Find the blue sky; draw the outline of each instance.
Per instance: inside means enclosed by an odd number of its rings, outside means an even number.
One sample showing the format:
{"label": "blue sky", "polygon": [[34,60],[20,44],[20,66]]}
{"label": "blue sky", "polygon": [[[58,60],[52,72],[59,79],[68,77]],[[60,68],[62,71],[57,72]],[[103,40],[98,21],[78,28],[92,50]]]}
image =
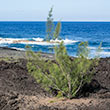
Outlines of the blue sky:
{"label": "blue sky", "polygon": [[54,20],[59,20],[61,19],[63,21],[110,21],[110,0],[0,0],[0,21],[45,21],[47,17],[48,13],[49,10],[52,5],[54,6],[53,17],[54,15]]}

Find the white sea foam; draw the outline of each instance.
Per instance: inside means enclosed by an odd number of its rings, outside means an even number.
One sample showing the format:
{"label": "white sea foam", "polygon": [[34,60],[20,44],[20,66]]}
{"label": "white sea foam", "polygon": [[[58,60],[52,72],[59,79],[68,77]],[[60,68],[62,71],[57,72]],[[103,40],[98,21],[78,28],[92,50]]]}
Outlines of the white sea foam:
{"label": "white sea foam", "polygon": [[22,48],[11,47],[12,49],[21,50],[19,51],[24,51],[26,50]]}
{"label": "white sea foam", "polygon": [[13,40],[8,38],[0,38],[0,44],[2,44],[9,43],[7,44],[13,43]]}
{"label": "white sea foam", "polygon": [[65,45],[67,44],[71,44],[79,41],[69,40],[70,39],[61,40],[55,39],[57,40],[50,40],[50,42],[44,41],[43,42],[43,38],[34,38],[32,39],[36,41],[34,41],[26,39],[19,39],[15,38],[17,39],[9,38],[0,38],[0,44],[15,44],[19,43],[24,44],[31,44],[44,45],[56,45],[63,41]]}
{"label": "white sea foam", "polygon": [[110,55],[110,52],[106,52],[104,51],[99,54],[103,55]]}
{"label": "white sea foam", "polygon": [[59,43],[54,43],[43,41],[42,42],[36,41],[32,41],[24,40],[26,41],[23,40],[19,42],[18,40],[17,43],[24,44],[30,44],[43,45],[57,45]]}
{"label": "white sea foam", "polygon": [[109,49],[110,49],[110,47],[102,47],[102,49],[106,49],[104,50]]}
{"label": "white sea foam", "polygon": [[65,45],[66,44],[70,44],[78,42],[78,41],[66,39],[59,40],[57,39],[55,40],[50,40],[50,42],[57,43],[59,43],[63,41]]}
{"label": "white sea foam", "polygon": [[[89,49],[94,50],[98,49],[98,47],[88,47]],[[102,50],[105,50],[110,49],[110,47],[101,47]]]}
{"label": "white sea foam", "polygon": [[43,40],[43,38],[33,38],[33,40],[40,42],[44,41]]}
{"label": "white sea foam", "polygon": [[11,44],[15,42],[16,41],[24,40],[26,39],[22,39],[14,38],[16,39],[12,38],[0,38],[0,44]]}
{"label": "white sea foam", "polygon": [[100,52],[92,51],[91,50],[91,54],[90,52],[91,57],[99,56],[100,57],[110,57],[110,52],[104,51],[104,50]]}
{"label": "white sea foam", "polygon": [[96,47],[88,47],[89,49],[96,50],[98,48]]}

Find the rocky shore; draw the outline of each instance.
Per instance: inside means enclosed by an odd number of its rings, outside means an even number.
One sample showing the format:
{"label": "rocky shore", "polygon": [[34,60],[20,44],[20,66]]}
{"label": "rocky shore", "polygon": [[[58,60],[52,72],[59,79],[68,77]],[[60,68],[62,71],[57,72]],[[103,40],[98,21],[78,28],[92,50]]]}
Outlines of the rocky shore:
{"label": "rocky shore", "polygon": [[[74,99],[70,100],[62,98],[63,99],[58,99],[44,90],[35,80],[28,72],[26,67],[25,52],[23,51],[19,51],[15,49],[4,48],[0,48],[0,110],[110,110],[110,58],[103,58],[101,59],[98,67],[96,67],[96,73],[95,73],[91,83],[89,85],[85,85],[82,89],[81,94],[82,92],[82,96],[77,99]],[[52,54],[46,54],[42,53],[42,57],[54,59]],[[10,58],[13,60],[7,61],[3,61],[4,58]],[[13,59],[18,59],[16,60]]]}
{"label": "rocky shore", "polygon": [[[26,55],[25,56],[25,51],[17,50],[13,48],[4,47],[0,47],[0,58],[4,57],[17,59],[21,58],[25,59]],[[49,59],[53,59],[53,54],[50,54],[42,53],[42,57],[49,58]]]}

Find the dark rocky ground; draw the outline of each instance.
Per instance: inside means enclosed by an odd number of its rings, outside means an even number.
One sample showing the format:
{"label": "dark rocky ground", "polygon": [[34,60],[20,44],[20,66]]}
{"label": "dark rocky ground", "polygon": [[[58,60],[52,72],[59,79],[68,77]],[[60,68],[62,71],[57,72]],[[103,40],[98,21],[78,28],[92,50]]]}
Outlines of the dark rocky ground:
{"label": "dark rocky ground", "polygon": [[101,59],[99,66],[96,68],[97,70],[92,81],[89,85],[86,85],[83,89],[82,94],[86,97],[82,97],[78,99],[66,100],[68,99],[58,99],[53,97],[43,89],[41,87],[39,84],[37,84],[33,77],[30,76],[27,71],[26,64],[26,60],[22,59],[16,60],[18,61],[13,61],[13,58],[11,62],[2,61],[1,59],[0,64],[0,110],[110,110],[110,58],[103,58],[105,59]]}

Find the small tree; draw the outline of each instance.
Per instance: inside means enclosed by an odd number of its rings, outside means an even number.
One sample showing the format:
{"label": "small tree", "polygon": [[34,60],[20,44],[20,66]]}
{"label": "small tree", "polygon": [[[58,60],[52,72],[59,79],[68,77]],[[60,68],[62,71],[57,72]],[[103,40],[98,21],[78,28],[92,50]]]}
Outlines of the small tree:
{"label": "small tree", "polygon": [[48,60],[43,59],[40,55],[41,54],[35,54],[35,53],[31,51],[27,51],[28,61],[27,67],[30,73],[35,77],[36,81],[42,85],[42,87],[43,87],[47,90],[55,89],[56,90],[63,96],[65,96],[69,98],[75,97],[81,88],[84,84],[90,82],[92,78],[92,76],[94,72],[94,66],[96,66],[97,59],[93,59],[93,60],[88,59],[89,51],[88,47],[88,43],[86,42],[82,42],[84,43],[79,44],[78,53],[78,57],[73,59],[73,60],[68,56],[67,51],[63,43],[63,41],[60,45],[55,47],[55,60],[54,62],[48,59]]}
{"label": "small tree", "polygon": [[53,7],[50,9],[47,19],[46,28],[47,35],[46,38],[47,41],[50,41],[50,38],[51,40],[53,36],[54,26],[52,15]]}
{"label": "small tree", "polygon": [[58,38],[60,33],[61,27],[61,22],[58,22],[56,26],[57,27],[55,27],[52,16],[53,7],[52,7],[49,12],[47,19],[46,28],[47,35],[46,36],[46,41],[50,41],[52,38],[54,40]]}

